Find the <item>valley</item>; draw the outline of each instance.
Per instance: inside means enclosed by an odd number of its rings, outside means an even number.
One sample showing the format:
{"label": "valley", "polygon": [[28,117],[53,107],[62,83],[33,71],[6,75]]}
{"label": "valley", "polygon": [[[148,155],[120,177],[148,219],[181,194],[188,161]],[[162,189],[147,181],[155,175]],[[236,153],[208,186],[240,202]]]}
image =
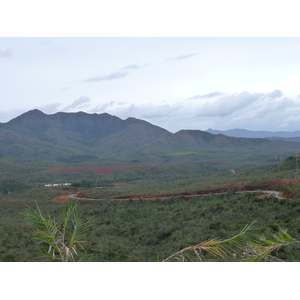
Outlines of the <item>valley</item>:
{"label": "valley", "polygon": [[[92,230],[86,234],[87,245],[86,249],[92,256],[91,261],[155,261],[160,260],[191,244],[214,237],[227,238],[237,233],[240,229],[256,220],[258,225],[257,232],[270,236],[280,227],[284,227],[296,239],[300,240],[300,229],[298,225],[300,220],[300,184],[297,171],[297,156],[300,143],[296,140],[228,137],[222,134],[214,134],[198,130],[183,130],[173,133],[144,121],[132,118],[123,120],[107,114],[61,113],[48,115],[34,109],[0,126],[0,232],[0,261],[32,261],[41,259],[39,246],[32,236],[32,229],[23,215],[27,208],[38,204],[42,210],[59,217],[59,210],[73,201],[79,201],[80,212],[93,216],[94,222]],[[280,257],[287,261],[300,260],[300,250],[296,247],[287,252],[280,252]]]}

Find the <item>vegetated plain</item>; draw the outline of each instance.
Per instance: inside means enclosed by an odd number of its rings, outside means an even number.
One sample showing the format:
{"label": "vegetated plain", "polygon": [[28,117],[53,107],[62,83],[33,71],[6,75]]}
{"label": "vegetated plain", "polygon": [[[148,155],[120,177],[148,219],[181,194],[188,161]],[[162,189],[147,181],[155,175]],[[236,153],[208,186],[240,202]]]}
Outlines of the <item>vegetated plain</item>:
{"label": "vegetated plain", "polygon": [[[32,111],[0,126],[1,151],[0,178],[0,231],[0,261],[42,261],[39,243],[33,240],[32,229],[22,214],[26,211],[26,206],[35,207],[36,201],[43,211],[56,214],[66,203],[52,202],[57,197],[80,193],[79,210],[94,217],[93,227],[86,237],[86,251],[91,254],[91,261],[158,261],[185,247],[214,237],[225,238],[233,236],[247,224],[257,219],[258,232],[270,237],[280,227],[287,229],[288,233],[299,240],[300,187],[297,176],[296,149],[300,148],[300,143],[276,140],[231,138],[199,131],[181,131],[174,134],[144,121],[131,118],[124,121],[110,115],[66,114],[45,115],[38,111]],[[278,252],[279,257],[287,261],[299,261],[300,250],[294,247]],[[278,190],[285,199],[278,199],[273,196],[261,198],[258,190]],[[71,183],[71,186],[49,186],[49,184]],[[254,193],[235,193],[242,190]],[[144,200],[151,195],[154,200]],[[87,200],[83,197],[100,200]],[[195,194],[191,199],[188,194]]]}

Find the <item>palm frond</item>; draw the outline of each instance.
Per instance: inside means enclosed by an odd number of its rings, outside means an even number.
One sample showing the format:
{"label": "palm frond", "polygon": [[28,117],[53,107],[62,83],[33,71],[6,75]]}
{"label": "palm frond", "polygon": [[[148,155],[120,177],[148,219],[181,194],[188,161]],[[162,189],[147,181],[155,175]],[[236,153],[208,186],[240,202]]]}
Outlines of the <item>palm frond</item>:
{"label": "palm frond", "polygon": [[[246,225],[238,234],[231,238],[223,240],[216,238],[191,246],[185,248],[179,251],[165,259],[162,261],[167,261],[173,259],[183,262],[188,261],[203,261],[204,253],[208,253],[215,257],[218,257],[227,260],[234,258],[234,260],[251,262],[272,261],[284,261],[273,254],[276,250],[278,256],[278,251],[281,247],[285,247],[291,244],[299,243],[300,242],[294,239],[283,229],[279,228],[277,233],[273,235],[272,240],[266,238],[261,235],[255,234],[249,230],[258,229],[254,227],[255,220],[250,225]],[[194,257],[191,257],[193,253]]]}
{"label": "palm frond", "polygon": [[86,234],[86,232],[90,230],[92,226],[92,219],[86,216],[80,216],[76,210],[73,215],[73,222],[72,220],[73,226],[73,231],[71,236],[69,245],[70,245],[71,248],[74,244],[78,244],[80,245],[86,241],[81,241],[82,237]]}
{"label": "palm frond", "polygon": [[40,242],[44,242],[48,244],[52,244],[52,243],[55,239],[57,234],[60,233],[60,227],[56,221],[55,217],[45,216],[41,211],[38,205],[36,203],[36,208],[28,208],[27,212],[25,213],[24,214],[32,225],[35,227],[36,235],[36,239],[40,241]]}
{"label": "palm frond", "polygon": [[278,258],[271,255],[272,251],[277,251],[277,254],[280,248],[285,247],[291,244],[298,243],[298,241],[294,239],[284,230],[280,228],[279,229],[277,233],[273,235],[273,241],[266,239],[261,237],[260,240],[261,244],[253,245],[249,247],[248,246],[247,256],[243,261],[253,262],[268,261],[283,261]]}
{"label": "palm frond", "polygon": [[79,245],[81,249],[85,250],[82,245],[85,241],[83,239],[84,234],[91,228],[91,218],[79,215],[77,211],[78,202],[75,202],[64,208],[61,213],[62,218],[61,222],[56,221],[55,216],[46,215],[42,213],[38,205],[36,203],[36,208],[29,207],[24,215],[35,228],[36,239],[43,245],[48,245],[48,250],[43,249],[48,257],[54,258],[58,255],[63,262],[71,261],[75,261],[75,256],[78,256],[76,245]]}
{"label": "palm frond", "polygon": [[63,222],[62,226],[64,230],[66,230],[68,223],[72,215],[73,213],[74,215],[74,211],[76,211],[78,204],[78,200],[77,202],[73,202],[63,209],[61,215],[62,213],[62,222]]}
{"label": "palm frond", "polygon": [[223,240],[216,238],[208,240],[192,246],[187,247],[179,251],[165,259],[162,261],[167,261],[173,258],[175,258],[181,261],[185,261],[185,256],[191,261],[195,260],[188,254],[192,252],[198,261],[202,261],[203,255],[205,252],[217,257],[224,259],[232,258],[234,256],[241,256],[246,244],[257,245],[256,236],[254,233],[250,233],[249,231],[254,229],[255,220],[250,225],[246,225],[238,234],[231,238]]}

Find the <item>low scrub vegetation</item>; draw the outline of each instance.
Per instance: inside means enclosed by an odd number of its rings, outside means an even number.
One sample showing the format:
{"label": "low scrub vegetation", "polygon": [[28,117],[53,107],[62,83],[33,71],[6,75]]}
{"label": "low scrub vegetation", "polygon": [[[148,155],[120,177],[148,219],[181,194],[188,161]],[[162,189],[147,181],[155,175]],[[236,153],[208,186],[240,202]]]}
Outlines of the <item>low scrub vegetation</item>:
{"label": "low scrub vegetation", "polygon": [[[0,261],[40,261],[44,259],[40,244],[34,239],[34,229],[23,214],[28,212],[28,207],[35,209],[37,204],[41,212],[46,212],[51,216],[59,216],[61,209],[67,204],[50,202],[55,197],[81,193],[89,198],[101,199],[101,201],[80,200],[76,208],[80,214],[92,217],[94,221],[84,237],[85,243],[84,248],[91,261],[161,261],[187,248],[215,239],[219,242],[229,240],[238,234],[242,228],[256,220],[255,227],[250,231],[263,237],[263,241],[274,241],[274,237],[284,233],[296,240],[300,240],[300,198],[299,180],[295,179],[295,157],[290,157],[275,164],[266,161],[269,156],[264,153],[254,158],[246,153],[235,159],[236,154],[220,153],[192,153],[180,152],[172,154],[168,163],[145,169],[122,170],[109,174],[96,174],[92,172],[53,173],[49,171],[48,164],[43,165],[31,162],[3,162],[0,167],[2,176],[0,182],[0,231]],[[296,261],[300,259],[299,244],[290,242],[268,254],[284,261]],[[259,198],[258,189],[275,189],[283,193],[287,199],[278,199],[273,196]],[[225,187],[222,194],[216,194],[188,197],[188,193],[197,193],[203,191],[217,191]],[[222,257],[203,253],[202,261],[223,261]],[[45,186],[45,183],[71,182],[73,186]],[[109,166],[111,162],[98,160],[98,164]],[[243,189],[249,189],[252,193],[236,193]],[[76,164],[71,166],[93,166],[88,162],[84,164]],[[130,200],[119,201],[110,200],[125,197]],[[126,162],[136,166],[137,161]],[[55,260],[60,256],[57,248]],[[169,199],[164,199],[162,195],[169,195]],[[144,200],[148,196],[152,196],[152,200]],[[80,257],[72,254],[76,261]],[[67,166],[61,162],[60,167]],[[64,246],[69,247],[67,241]]]}
{"label": "low scrub vegetation", "polygon": [[[165,200],[149,201],[145,200],[113,201],[80,201],[76,209],[83,215],[88,215],[93,218],[92,228],[84,235],[85,244],[83,249],[90,254],[90,261],[161,261],[180,251],[190,245],[196,245],[202,242],[214,239],[225,240],[236,236],[242,228],[256,220],[255,227],[251,232],[262,236],[267,240],[273,241],[274,234],[280,234],[280,228],[296,240],[300,240],[300,230],[298,225],[300,221],[300,204],[298,200],[279,200],[273,196],[259,199],[255,193],[236,194],[232,193],[221,195],[215,195],[196,197],[192,199],[181,197]],[[28,210],[27,206],[35,208],[36,204],[32,202],[2,201],[0,203],[2,213],[0,217],[0,228],[1,232],[0,243],[0,261],[40,261],[44,260],[40,245],[34,238],[34,228],[28,222],[24,215]],[[287,246],[280,248],[270,255],[284,261],[300,261],[299,244],[291,243]],[[65,204],[46,202],[39,202],[40,211],[46,211],[51,215],[59,215]],[[204,261],[222,261],[223,257],[216,257],[204,254]]]}

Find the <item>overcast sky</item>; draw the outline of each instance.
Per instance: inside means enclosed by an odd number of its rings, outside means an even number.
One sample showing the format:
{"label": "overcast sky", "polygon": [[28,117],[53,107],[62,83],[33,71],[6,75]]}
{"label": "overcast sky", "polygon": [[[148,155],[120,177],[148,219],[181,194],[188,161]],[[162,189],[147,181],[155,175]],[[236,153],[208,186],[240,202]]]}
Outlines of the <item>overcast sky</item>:
{"label": "overcast sky", "polygon": [[209,38],[205,37],[161,38],[146,37],[142,38],[111,37],[93,38],[24,38],[0,37],[0,122],[3,123],[29,110],[37,108],[49,115],[60,111],[68,112],[107,113],[123,118],[133,117],[145,120],[173,132],[183,129],[196,129],[205,130],[209,128],[222,130],[241,128],[250,130],[293,131],[300,130],[300,38]]}

